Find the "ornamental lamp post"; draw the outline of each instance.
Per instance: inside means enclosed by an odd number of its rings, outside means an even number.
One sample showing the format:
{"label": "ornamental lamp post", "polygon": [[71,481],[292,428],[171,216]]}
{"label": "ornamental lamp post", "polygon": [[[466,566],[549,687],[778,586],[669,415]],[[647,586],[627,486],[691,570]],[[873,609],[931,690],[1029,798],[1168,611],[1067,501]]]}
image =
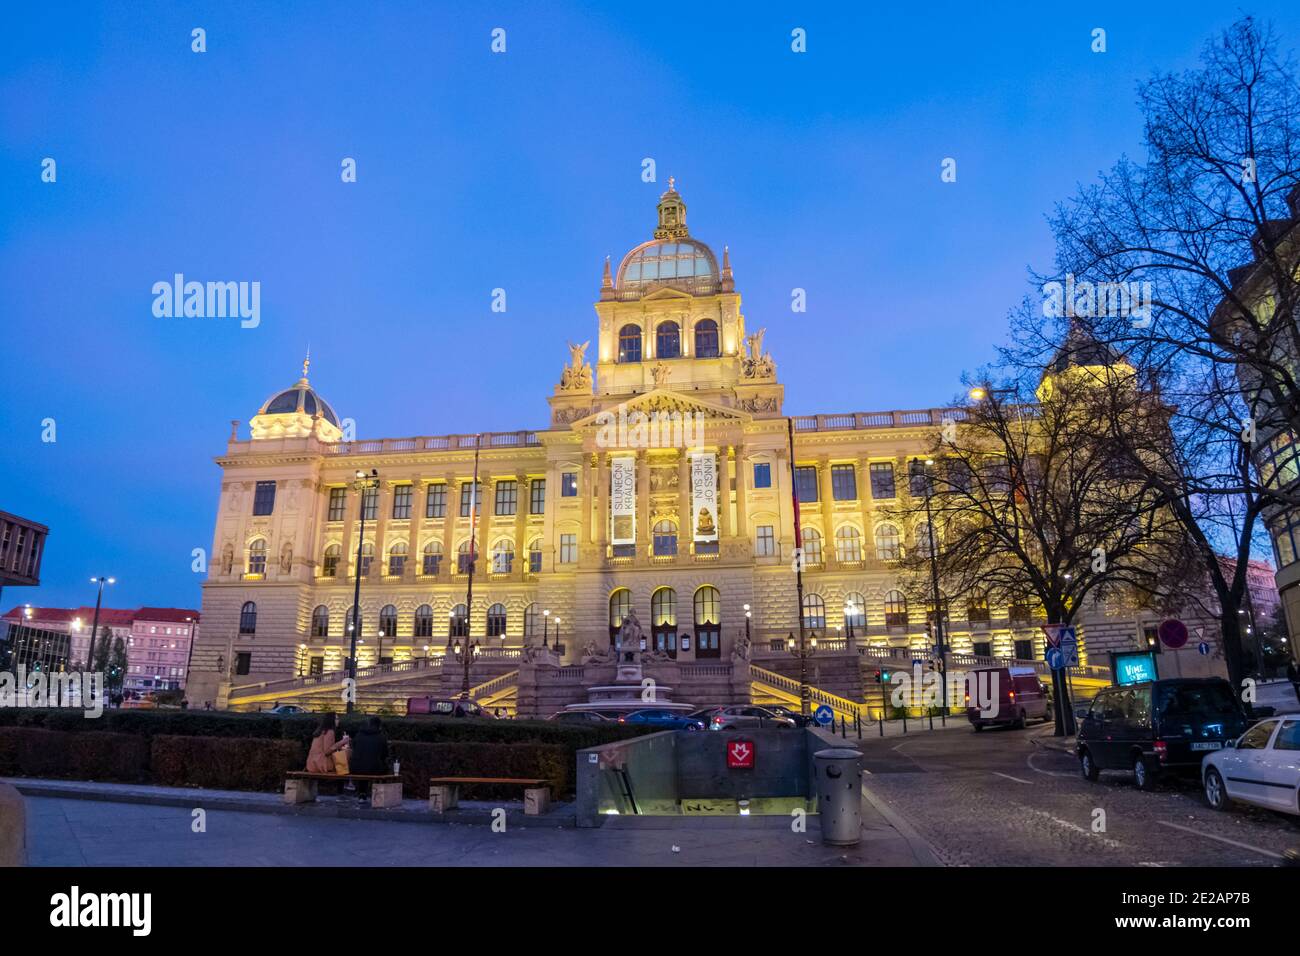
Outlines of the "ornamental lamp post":
{"label": "ornamental lamp post", "polygon": [[350,714],[354,711],[355,683],[357,668],[356,656],[360,617],[359,600],[361,581],[368,491],[372,488],[379,488],[378,471],[372,468],[368,476],[361,468],[355,472],[354,486],[360,494],[360,524],[354,580],[354,597],[352,608],[351,621],[348,626],[350,634],[350,650],[348,668],[348,676],[351,681],[352,692],[346,704],[346,713]]}
{"label": "ornamental lamp post", "polygon": [[[920,475],[924,481],[924,496],[928,535],[928,552],[933,596],[935,652],[940,659],[940,668],[943,673],[942,686],[942,700],[945,714],[949,708],[946,651],[943,623],[944,611],[939,579],[937,556],[937,547],[932,506],[933,490],[933,480],[928,469],[934,465],[933,459],[925,459],[913,458],[910,463],[912,476]],[[972,392],[982,390],[973,388]]]}
{"label": "ornamental lamp post", "polygon": [[543,612],[544,622],[544,636],[543,647],[548,648],[549,628],[549,620],[551,613],[549,609],[545,609]]}
{"label": "ornamental lamp post", "polygon": [[477,556],[476,549],[476,534],[479,481],[479,464],[481,444],[481,435],[475,434],[475,445],[474,470],[470,494],[470,511],[469,515],[470,535],[467,573],[466,612],[466,632],[464,638],[465,653],[461,656],[463,669],[461,695],[462,700],[468,701],[470,688],[470,666],[474,655],[470,648],[470,623],[472,612],[472,588]]}

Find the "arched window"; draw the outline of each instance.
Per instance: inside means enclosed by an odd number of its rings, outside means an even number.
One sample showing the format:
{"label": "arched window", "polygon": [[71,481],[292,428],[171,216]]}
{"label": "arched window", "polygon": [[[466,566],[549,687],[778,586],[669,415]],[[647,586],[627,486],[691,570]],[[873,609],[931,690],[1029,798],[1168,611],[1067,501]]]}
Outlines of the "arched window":
{"label": "arched window", "polygon": [[471,543],[468,538],[458,546],[457,553],[457,573],[462,574],[468,573],[471,559]]}
{"label": "arched window", "polygon": [[507,614],[506,607],[500,603],[494,603],[488,608],[486,622],[488,637],[502,637],[506,634],[507,622]]}
{"label": "arched window", "polygon": [[658,556],[672,556],[677,554],[677,525],[670,520],[665,519],[656,522],[652,530],[653,546],[653,555]]}
{"label": "arched window", "polygon": [[397,626],[397,610],[394,605],[388,604],[381,609],[379,617],[379,632],[385,637],[392,637],[396,636]]}
{"label": "arched window", "polygon": [[256,603],[249,601],[243,604],[240,612],[239,631],[240,635],[254,635],[256,631],[257,613]]}
{"label": "arched window", "polygon": [[[931,554],[931,524],[927,521],[920,521],[915,528],[915,545],[917,552],[920,556],[928,558]],[[934,544],[937,550],[939,542],[939,537],[937,529],[934,533]]]}
{"label": "arched window", "polygon": [[405,570],[406,559],[408,552],[408,545],[404,542],[397,542],[390,549],[389,553],[388,574],[393,577],[399,577],[403,575]]}
{"label": "arched window", "polygon": [[807,528],[802,530],[802,539],[804,555],[804,564],[809,565],[819,565],[823,563],[822,537],[819,531],[813,528]]}
{"label": "arched window", "polygon": [[897,560],[901,557],[900,539],[898,527],[891,523],[884,523],[876,527],[874,534],[876,555],[878,560]]}
{"label": "arched window", "polygon": [[431,540],[423,547],[422,573],[427,576],[434,576],[439,573],[442,554],[442,543],[436,540]]}
{"label": "arched window", "polygon": [[361,558],[360,575],[364,578],[369,576],[374,554],[374,547],[373,543],[366,543],[362,545],[361,554]]}
{"label": "arched window", "polygon": [[[357,618],[356,607],[349,607],[345,617],[345,636],[350,636]],[[363,635],[364,615],[360,615],[361,621],[361,625],[357,629],[358,636]]]}
{"label": "arched window", "polygon": [[717,589],[710,585],[704,585],[697,589],[694,596],[694,619],[697,657],[708,658],[720,657],[721,623],[720,619],[721,609],[720,595]]}
{"label": "arched window", "polygon": [[[948,625],[949,617],[949,602],[947,596],[940,590],[940,600],[942,611],[943,623],[945,627]],[[933,627],[935,616],[933,596],[926,602],[927,616],[927,624]]]}
{"label": "arched window", "polygon": [[247,573],[251,576],[264,576],[266,569],[266,560],[267,548],[266,541],[262,539],[255,539],[249,547],[247,566]]}
{"label": "arched window", "polygon": [[469,624],[468,609],[464,603],[455,605],[450,614],[450,628],[449,632],[451,637],[467,637],[469,633]]}
{"label": "arched window", "polygon": [[313,610],[311,622],[311,637],[327,637],[329,625],[329,609],[324,605],[319,605]]}
{"label": "arched window", "polygon": [[499,574],[506,574],[512,572],[514,555],[513,542],[506,538],[502,538],[497,541],[492,550],[492,573]]}
{"label": "arched window", "polygon": [[673,589],[665,587],[658,589],[653,593],[651,603],[651,618],[653,646],[655,650],[666,653],[675,658],[677,651],[676,624],[676,595]]}
{"label": "arched window", "polygon": [[534,638],[542,634],[543,627],[542,626],[541,614],[536,603],[532,603],[527,606],[524,613],[524,638]]}
{"label": "arched window", "polygon": [[826,612],[824,599],[816,593],[805,595],[803,602],[803,609],[804,627],[808,629],[824,630],[826,626]]}
{"label": "arched window", "polygon": [[622,625],[624,617],[631,611],[631,592],[625,588],[619,588],[610,594],[609,603],[609,624],[610,644],[615,645],[618,631]]}
{"label": "arched window", "polygon": [[622,363],[640,362],[642,358],[642,337],[640,328],[632,323],[622,327],[619,334],[618,357],[617,362]]}
{"label": "arched window", "polygon": [[433,608],[427,604],[423,604],[416,609],[414,616],[413,636],[417,638],[430,638],[433,633]]}
{"label": "arched window", "polygon": [[677,323],[672,321],[666,321],[659,324],[656,330],[656,358],[679,358],[681,351],[680,344],[680,329]]}
{"label": "arched window", "polygon": [[696,323],[695,328],[695,356],[701,358],[719,357],[720,353],[718,327],[716,322],[711,319],[706,319]]}
{"label": "arched window", "polygon": [[855,629],[860,632],[866,628],[865,597],[859,592],[849,592],[844,597],[844,626],[847,632]]}
{"label": "arched window", "polygon": [[542,563],[543,553],[541,536],[533,539],[529,542],[527,555],[528,565],[527,569],[529,573],[534,574],[540,573],[542,569]]}
{"label": "arched window", "polygon": [[907,601],[904,594],[898,590],[890,590],[885,596],[884,602],[885,616],[885,622],[887,626],[900,627],[908,626],[908,618]]}
{"label": "arched window", "polygon": [[224,575],[230,575],[233,570],[233,563],[234,551],[232,546],[228,544],[223,549],[221,563],[221,573]]}
{"label": "arched window", "polygon": [[837,529],[835,535],[836,557],[837,561],[846,562],[857,562],[862,560],[861,543],[861,535],[855,527],[845,525]]}
{"label": "arched window", "polygon": [[341,549],[338,544],[332,544],[325,549],[322,562],[322,577],[336,577],[337,573]]}

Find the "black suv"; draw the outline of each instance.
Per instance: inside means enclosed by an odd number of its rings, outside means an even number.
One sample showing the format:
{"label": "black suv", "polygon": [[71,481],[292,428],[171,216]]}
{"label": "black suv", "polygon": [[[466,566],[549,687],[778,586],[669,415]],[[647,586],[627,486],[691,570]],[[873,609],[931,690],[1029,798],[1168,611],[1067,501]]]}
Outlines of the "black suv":
{"label": "black suv", "polygon": [[1102,770],[1132,770],[1138,789],[1151,789],[1165,772],[1197,772],[1205,754],[1219,749],[1245,731],[1251,721],[1227,680],[1220,678],[1164,679],[1099,691],[1079,726],[1076,749],[1083,777],[1093,782]]}

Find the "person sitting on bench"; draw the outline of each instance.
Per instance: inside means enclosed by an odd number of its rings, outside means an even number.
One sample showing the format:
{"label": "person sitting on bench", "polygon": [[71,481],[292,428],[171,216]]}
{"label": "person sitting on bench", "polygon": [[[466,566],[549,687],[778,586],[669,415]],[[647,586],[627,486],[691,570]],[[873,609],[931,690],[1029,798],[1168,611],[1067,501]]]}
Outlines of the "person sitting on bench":
{"label": "person sitting on bench", "polygon": [[[371,715],[352,741],[350,768],[352,773],[380,775],[391,773],[388,743],[379,717]],[[358,796],[364,798],[370,795],[370,781],[357,781]]]}
{"label": "person sitting on bench", "polygon": [[313,736],[307,761],[306,770],[313,773],[336,773],[335,754],[346,749],[349,743],[348,737],[344,737],[343,741],[336,742],[336,715],[331,712],[323,715]]}

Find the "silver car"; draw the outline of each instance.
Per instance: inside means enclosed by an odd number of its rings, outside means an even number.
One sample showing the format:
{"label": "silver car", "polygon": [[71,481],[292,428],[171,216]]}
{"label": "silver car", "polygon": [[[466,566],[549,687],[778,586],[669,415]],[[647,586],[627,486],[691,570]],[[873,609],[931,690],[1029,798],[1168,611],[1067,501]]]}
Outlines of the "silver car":
{"label": "silver car", "polygon": [[793,728],[797,725],[794,720],[779,715],[765,707],[749,704],[736,704],[704,708],[688,715],[692,718],[705,721],[709,730],[729,730],[758,727],[770,727]]}

